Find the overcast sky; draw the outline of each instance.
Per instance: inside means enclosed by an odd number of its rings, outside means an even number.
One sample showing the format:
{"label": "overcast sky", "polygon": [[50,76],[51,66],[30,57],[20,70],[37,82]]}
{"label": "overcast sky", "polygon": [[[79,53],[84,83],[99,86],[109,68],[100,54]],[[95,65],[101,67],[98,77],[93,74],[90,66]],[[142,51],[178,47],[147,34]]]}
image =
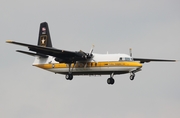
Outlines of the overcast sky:
{"label": "overcast sky", "polygon": [[16,49],[27,50],[27,48],[15,45],[4,43],[8,39],[33,44],[37,44],[38,33],[40,23],[46,21],[49,25],[53,46],[60,49],[64,49],[74,51],[82,50],[88,53],[93,43],[95,46],[94,53],[103,53],[129,53],[129,48],[133,48],[133,57],[173,59],[180,59],[180,0],[152,0],[150,1],[136,0],[131,1],[127,0],[93,0],[89,1],[79,0],[31,0],[27,1],[23,0],[0,0],[0,52],[1,56],[0,67],[1,76],[0,81],[0,118],[70,118],[74,117],[79,118],[150,118],[180,118],[180,85],[179,70],[180,62],[175,63],[153,62],[143,65],[143,71],[137,73],[134,81],[129,81],[129,74],[123,75],[118,75],[114,76],[115,82],[113,86],[108,85],[106,81],[109,76],[75,76],[72,81],[67,81],[63,75],[53,73],[31,66],[35,58],[15,52]]}

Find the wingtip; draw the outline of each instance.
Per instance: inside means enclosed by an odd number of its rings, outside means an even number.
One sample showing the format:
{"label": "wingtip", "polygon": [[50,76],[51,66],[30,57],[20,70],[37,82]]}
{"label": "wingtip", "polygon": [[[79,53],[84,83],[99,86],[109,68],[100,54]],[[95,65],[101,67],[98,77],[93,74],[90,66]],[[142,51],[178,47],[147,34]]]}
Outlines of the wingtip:
{"label": "wingtip", "polygon": [[12,43],[14,41],[10,40],[7,40],[6,43]]}

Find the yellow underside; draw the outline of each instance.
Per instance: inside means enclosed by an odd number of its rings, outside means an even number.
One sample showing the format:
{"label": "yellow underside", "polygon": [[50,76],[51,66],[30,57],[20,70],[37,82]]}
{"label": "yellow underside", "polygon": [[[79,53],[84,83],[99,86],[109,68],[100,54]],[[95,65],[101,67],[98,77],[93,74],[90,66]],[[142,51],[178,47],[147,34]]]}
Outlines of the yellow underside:
{"label": "yellow underside", "polygon": [[[137,62],[127,62],[125,61],[121,62],[117,61],[119,62],[93,62],[83,63],[79,63],[75,64],[75,67],[74,66],[74,64],[70,64],[72,65],[70,66],[75,68],[90,67],[142,67],[142,64],[141,64]],[[43,69],[59,68],[69,68],[69,65],[64,63],[52,63],[50,64],[38,64],[32,65]]]}

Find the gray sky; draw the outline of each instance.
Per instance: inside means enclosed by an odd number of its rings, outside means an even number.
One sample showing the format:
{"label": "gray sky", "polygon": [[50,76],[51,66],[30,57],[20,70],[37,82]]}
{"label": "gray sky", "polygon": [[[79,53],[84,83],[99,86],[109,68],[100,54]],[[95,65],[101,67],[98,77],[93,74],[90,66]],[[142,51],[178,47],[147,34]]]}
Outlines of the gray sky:
{"label": "gray sky", "polygon": [[138,118],[142,117],[151,118],[167,118],[171,117],[176,118],[180,118],[180,87],[179,70],[180,62],[176,63],[154,63],[144,64],[143,71],[137,73],[134,81],[129,81],[129,74],[125,75],[118,75],[114,76],[116,82],[113,86],[109,86],[106,82],[109,76],[99,76],[95,77],[81,76],[75,76],[72,81],[67,81],[63,75],[55,74],[30,66],[35,58],[15,52],[16,49],[29,50],[26,48],[14,45],[6,44],[5,40],[9,39],[26,43],[37,44],[39,25],[42,22],[47,21],[49,24],[53,46],[57,48],[69,50],[82,50],[88,53],[93,43],[95,46],[94,53],[101,53],[129,53],[129,47],[133,48],[133,57],[159,58],[174,59],[180,59],[180,0],[158,0],[145,1],[139,0],[135,1],[119,0],[94,0],[88,1],[78,0],[74,1],[70,0],[32,0],[28,1],[20,0],[1,0],[0,9],[0,52],[1,56],[0,67],[1,76],[0,81],[0,117],[5,118],[47,118],[51,117],[56,118],[62,117],[69,118],[74,117],[81,118],[117,118],[121,117],[126,118]]}

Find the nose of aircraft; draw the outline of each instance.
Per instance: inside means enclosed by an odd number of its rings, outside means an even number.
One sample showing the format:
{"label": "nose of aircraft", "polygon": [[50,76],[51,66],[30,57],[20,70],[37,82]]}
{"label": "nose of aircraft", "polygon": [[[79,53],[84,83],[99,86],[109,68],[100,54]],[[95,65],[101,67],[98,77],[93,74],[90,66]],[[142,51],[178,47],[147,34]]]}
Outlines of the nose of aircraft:
{"label": "nose of aircraft", "polygon": [[142,64],[140,63],[139,62],[139,67],[143,68],[142,67]]}
{"label": "nose of aircraft", "polygon": [[137,67],[142,68],[142,64],[138,62],[137,63]]}

